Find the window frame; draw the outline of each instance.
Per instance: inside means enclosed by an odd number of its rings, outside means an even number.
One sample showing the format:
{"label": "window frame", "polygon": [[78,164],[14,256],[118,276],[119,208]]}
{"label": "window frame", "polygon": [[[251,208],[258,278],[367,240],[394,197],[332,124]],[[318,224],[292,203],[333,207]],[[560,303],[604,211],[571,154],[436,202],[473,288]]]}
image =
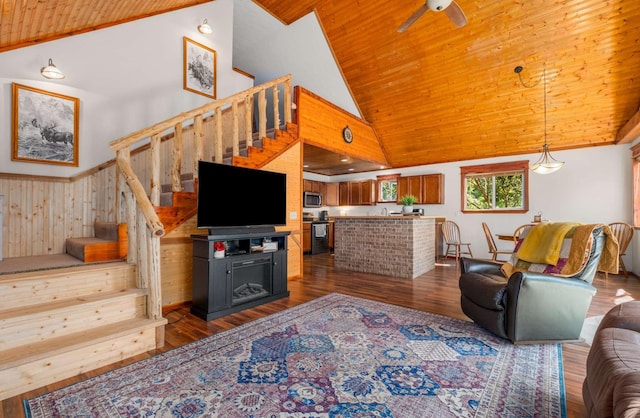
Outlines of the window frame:
{"label": "window frame", "polygon": [[[529,176],[529,160],[522,160],[512,162],[498,163],[469,166],[460,167],[461,191],[461,213],[512,213],[517,214],[529,212],[529,186],[528,182]],[[466,180],[469,175],[490,175],[508,172],[513,172],[518,171],[522,171],[523,175],[523,209],[503,209],[505,208],[482,210],[472,210],[466,209],[466,198],[467,194],[466,187]]]}
{"label": "window frame", "polygon": [[640,226],[640,143],[635,145],[630,149],[632,156],[632,183],[633,191],[632,189],[633,197],[633,225],[634,229]]}
{"label": "window frame", "polygon": [[[380,175],[376,177],[377,183],[377,203],[397,203],[397,193],[398,181],[401,174],[391,174],[389,175]],[[396,198],[392,200],[382,200],[382,188],[384,183],[389,183],[392,182],[396,182]]]}

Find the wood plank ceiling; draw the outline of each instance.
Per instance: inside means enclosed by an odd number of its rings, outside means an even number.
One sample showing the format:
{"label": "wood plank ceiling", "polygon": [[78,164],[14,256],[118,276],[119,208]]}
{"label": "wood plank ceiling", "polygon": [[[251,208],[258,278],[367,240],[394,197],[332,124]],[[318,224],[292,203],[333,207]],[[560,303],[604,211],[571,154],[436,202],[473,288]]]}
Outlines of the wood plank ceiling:
{"label": "wood plank ceiling", "polygon": [[[455,28],[443,13],[426,12],[407,32],[398,33],[397,28],[424,2],[420,0],[258,0],[258,4],[285,23],[290,23],[315,10],[347,84],[365,119],[373,124],[392,166],[396,167],[538,152],[543,144],[544,120],[543,83],[529,89],[522,86],[513,70],[516,65],[525,66],[521,76],[526,84],[535,84],[545,68],[547,76],[547,139],[552,150],[613,144],[618,131],[637,112],[640,101],[640,2],[633,0],[457,0],[470,22],[463,28]],[[5,0],[0,5],[0,52],[199,4],[205,0],[122,0],[118,2],[95,2],[88,0]]]}

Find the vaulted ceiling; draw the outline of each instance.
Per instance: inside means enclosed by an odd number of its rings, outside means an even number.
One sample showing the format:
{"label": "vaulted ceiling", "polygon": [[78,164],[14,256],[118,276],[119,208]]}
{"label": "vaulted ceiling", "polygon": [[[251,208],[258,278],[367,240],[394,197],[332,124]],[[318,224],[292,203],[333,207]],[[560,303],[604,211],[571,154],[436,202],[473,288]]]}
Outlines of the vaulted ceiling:
{"label": "vaulted ceiling", "polygon": [[[546,70],[547,139],[552,150],[567,149],[616,143],[616,133],[637,113],[640,99],[640,1],[629,0],[456,0],[468,18],[467,26],[456,28],[443,13],[427,12],[403,34],[396,30],[413,12],[425,3],[420,0],[258,0],[258,4],[285,23],[290,23],[315,10],[346,83],[364,118],[374,126],[391,165],[396,167],[538,152],[544,140],[544,83],[538,81]],[[0,52],[206,2],[201,0],[123,0],[116,2],[95,2],[88,0],[7,0],[0,3]],[[522,81],[532,88],[524,88],[514,70],[517,65],[523,66]]]}

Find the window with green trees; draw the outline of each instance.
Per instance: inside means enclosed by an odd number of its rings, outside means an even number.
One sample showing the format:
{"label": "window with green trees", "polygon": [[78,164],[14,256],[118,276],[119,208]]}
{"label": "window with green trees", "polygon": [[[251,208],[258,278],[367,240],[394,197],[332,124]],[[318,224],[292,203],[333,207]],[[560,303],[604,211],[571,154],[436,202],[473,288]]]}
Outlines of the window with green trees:
{"label": "window with green trees", "polygon": [[513,162],[473,166],[461,167],[461,191],[463,189],[462,212],[505,212],[520,213],[528,211],[528,161]]}
{"label": "window with green trees", "polygon": [[397,200],[398,174],[391,175],[377,176],[378,188],[378,202],[396,202]]}

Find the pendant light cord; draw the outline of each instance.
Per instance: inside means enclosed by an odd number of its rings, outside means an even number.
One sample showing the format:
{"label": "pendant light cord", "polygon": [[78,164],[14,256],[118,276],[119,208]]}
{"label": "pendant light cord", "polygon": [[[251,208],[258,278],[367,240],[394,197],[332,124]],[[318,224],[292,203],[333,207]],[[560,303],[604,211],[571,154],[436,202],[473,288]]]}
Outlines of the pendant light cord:
{"label": "pendant light cord", "polygon": [[544,115],[543,113],[544,129],[544,145],[547,146],[547,103],[546,80],[546,68],[543,68],[543,72],[539,79],[533,84],[527,85],[522,78],[521,71],[522,73],[523,68],[522,66],[518,66],[513,70],[518,76],[520,82],[523,87],[528,88],[533,88],[537,86],[542,80],[543,84],[543,96],[544,100],[543,103],[543,107]]}

